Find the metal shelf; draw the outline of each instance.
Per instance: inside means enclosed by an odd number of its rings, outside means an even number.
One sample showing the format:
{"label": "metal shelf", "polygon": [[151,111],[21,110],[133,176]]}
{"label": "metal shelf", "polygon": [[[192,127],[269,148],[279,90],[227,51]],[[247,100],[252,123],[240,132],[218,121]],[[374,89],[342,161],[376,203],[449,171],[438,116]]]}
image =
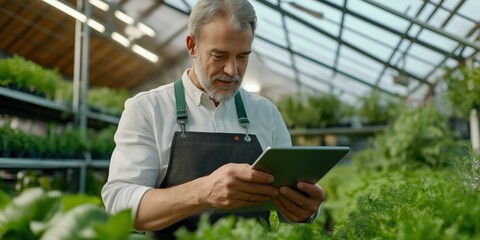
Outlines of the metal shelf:
{"label": "metal shelf", "polygon": [[[88,119],[90,120],[94,120],[100,122],[112,124],[118,124],[119,122],[119,117],[108,115],[91,111],[92,110],[88,110],[87,113]],[[89,126],[91,123],[90,122],[89,120]]]}
{"label": "metal shelf", "polygon": [[110,163],[110,160],[92,160],[92,161],[88,163],[89,168],[90,167],[97,168],[108,168]]}
{"label": "metal shelf", "polygon": [[53,120],[63,122],[72,121],[72,110],[69,106],[47,99],[26,93],[2,87],[0,87],[0,103],[1,101],[0,113],[8,114],[31,119],[48,120]]}
{"label": "metal shelf", "polygon": [[[47,99],[30,94],[2,87],[0,87],[0,102],[2,102],[0,109],[0,113],[33,119],[46,120],[53,120],[61,122],[73,121],[73,111],[71,107],[65,104],[63,104]],[[88,110],[87,114],[88,120],[88,126],[96,128],[102,128],[109,124],[119,124],[119,117],[95,112]]]}
{"label": "metal shelf", "polygon": [[11,168],[15,168],[46,169],[53,169],[58,168],[65,169],[74,168],[78,168],[80,172],[79,175],[79,193],[85,193],[86,175],[87,165],[85,160],[73,159],[64,159],[60,160],[48,159],[37,159],[15,158],[0,158],[0,169]]}
{"label": "metal shelf", "polygon": [[376,125],[374,126],[365,126],[353,128],[354,127],[333,127],[318,129],[290,129],[289,131],[291,136],[304,135],[324,135],[328,134],[339,135],[358,134],[373,133],[381,132],[385,130],[386,126],[384,125]]}

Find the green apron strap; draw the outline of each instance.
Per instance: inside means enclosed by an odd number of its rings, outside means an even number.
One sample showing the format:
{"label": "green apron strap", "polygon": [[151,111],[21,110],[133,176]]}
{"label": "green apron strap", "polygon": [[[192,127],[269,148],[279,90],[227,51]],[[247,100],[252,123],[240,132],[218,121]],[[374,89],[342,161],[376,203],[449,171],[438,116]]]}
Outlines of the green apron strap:
{"label": "green apron strap", "polygon": [[174,84],[175,95],[176,107],[177,112],[176,110],[177,123],[180,124],[182,132],[180,136],[185,139],[187,136],[185,128],[185,125],[188,121],[188,117],[185,98],[184,88],[182,83],[182,79],[178,79]]}
{"label": "green apron strap", "polygon": [[240,92],[241,91],[238,91],[235,96],[235,101],[237,112],[238,119],[240,126],[244,128],[246,132],[245,141],[249,142],[251,141],[251,137],[249,135],[248,130],[250,125],[242,99]]}
{"label": "green apron strap", "polygon": [[[188,115],[186,105],[184,89],[182,79],[178,79],[174,84],[175,95],[176,103],[176,113],[177,121],[181,126],[182,133],[180,137],[186,138],[187,136],[185,128],[185,124],[188,122]],[[250,123],[247,116],[243,102],[240,92],[238,91],[235,96],[235,101],[237,112],[238,120],[241,127],[245,128],[246,134],[245,141],[250,142],[251,138],[248,133],[248,128],[249,130]]]}

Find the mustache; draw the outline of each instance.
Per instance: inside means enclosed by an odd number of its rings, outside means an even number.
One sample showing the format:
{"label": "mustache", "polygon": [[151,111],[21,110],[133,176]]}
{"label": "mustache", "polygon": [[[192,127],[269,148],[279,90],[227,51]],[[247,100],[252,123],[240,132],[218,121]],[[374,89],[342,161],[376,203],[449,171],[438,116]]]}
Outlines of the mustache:
{"label": "mustache", "polygon": [[239,82],[241,79],[242,78],[238,75],[232,76],[221,74],[215,76],[211,79],[214,81],[218,80],[228,82]]}

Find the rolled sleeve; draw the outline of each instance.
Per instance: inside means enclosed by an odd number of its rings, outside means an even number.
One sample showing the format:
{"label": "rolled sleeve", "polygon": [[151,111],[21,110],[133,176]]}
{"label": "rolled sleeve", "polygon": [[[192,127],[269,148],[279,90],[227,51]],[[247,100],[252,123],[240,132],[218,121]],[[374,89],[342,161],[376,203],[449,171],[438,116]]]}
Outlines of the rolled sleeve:
{"label": "rolled sleeve", "polygon": [[149,113],[144,108],[138,98],[133,98],[126,102],[124,111],[114,138],[116,145],[111,158],[109,170],[109,174],[107,182],[102,189],[102,198],[107,211],[111,213],[115,213],[124,209],[131,208],[133,216],[136,216],[137,209],[143,196],[149,189],[154,188],[159,174],[160,158],[156,144],[155,136],[155,132],[151,124]]}

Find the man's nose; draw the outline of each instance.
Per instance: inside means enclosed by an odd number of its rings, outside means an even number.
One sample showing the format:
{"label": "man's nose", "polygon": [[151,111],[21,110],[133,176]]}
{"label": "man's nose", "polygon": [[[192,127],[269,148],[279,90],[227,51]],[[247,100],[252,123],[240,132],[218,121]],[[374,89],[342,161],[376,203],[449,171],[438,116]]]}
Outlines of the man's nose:
{"label": "man's nose", "polygon": [[233,77],[234,76],[236,76],[238,72],[237,69],[237,63],[236,59],[232,59],[228,61],[224,67],[224,72]]}

